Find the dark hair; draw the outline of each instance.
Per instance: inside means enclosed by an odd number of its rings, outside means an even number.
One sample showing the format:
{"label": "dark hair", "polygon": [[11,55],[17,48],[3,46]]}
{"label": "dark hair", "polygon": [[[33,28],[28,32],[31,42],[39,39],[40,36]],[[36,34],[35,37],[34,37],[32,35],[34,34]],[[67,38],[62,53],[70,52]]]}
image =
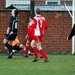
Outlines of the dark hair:
{"label": "dark hair", "polygon": [[18,14],[18,9],[17,9],[13,12],[15,12],[15,16],[19,15]]}
{"label": "dark hair", "polygon": [[32,19],[33,19],[33,16],[32,15],[28,16]]}
{"label": "dark hair", "polygon": [[40,8],[36,8],[36,13],[38,14],[42,13],[41,12]]}

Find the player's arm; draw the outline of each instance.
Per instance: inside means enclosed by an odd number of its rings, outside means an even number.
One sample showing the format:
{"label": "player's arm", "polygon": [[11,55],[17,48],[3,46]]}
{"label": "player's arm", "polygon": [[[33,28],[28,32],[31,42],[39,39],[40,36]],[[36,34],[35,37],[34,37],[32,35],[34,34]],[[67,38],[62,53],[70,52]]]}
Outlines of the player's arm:
{"label": "player's arm", "polygon": [[30,26],[34,29],[35,27],[36,29],[37,21],[34,17],[33,22],[34,23]]}
{"label": "player's arm", "polygon": [[25,37],[25,39],[27,39],[29,35],[27,34]]}
{"label": "player's arm", "polygon": [[9,25],[6,31],[6,35],[8,35],[11,29],[13,22],[14,18],[15,17],[11,16],[9,21]]}
{"label": "player's arm", "polygon": [[49,28],[48,27],[48,24],[46,20],[44,20],[45,29]]}
{"label": "player's arm", "polygon": [[70,33],[68,37],[67,36],[67,40],[70,40],[75,34],[75,22],[73,27],[74,28],[72,28]]}
{"label": "player's arm", "polygon": [[9,33],[12,25],[13,17],[10,17],[9,24],[8,28],[7,29],[6,34],[10,34]]}
{"label": "player's arm", "polygon": [[11,27],[8,27],[6,33],[7,34],[9,34],[10,28]]}
{"label": "player's arm", "polygon": [[28,22],[28,27],[26,36],[24,37],[27,39],[30,33],[30,27]]}

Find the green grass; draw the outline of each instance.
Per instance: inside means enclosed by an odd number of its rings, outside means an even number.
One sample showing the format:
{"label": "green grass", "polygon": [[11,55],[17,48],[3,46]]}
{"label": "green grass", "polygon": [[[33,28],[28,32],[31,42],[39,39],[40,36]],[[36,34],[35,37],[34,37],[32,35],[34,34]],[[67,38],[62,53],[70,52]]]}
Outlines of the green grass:
{"label": "green grass", "polygon": [[75,75],[75,55],[49,55],[48,53],[49,58],[49,62],[45,63],[43,62],[43,58],[40,58],[39,61],[35,62],[32,62],[33,58],[33,56],[28,56],[30,57],[26,58],[20,55],[21,56],[13,56],[13,58],[11,59],[7,59],[7,56],[6,55],[0,56],[0,75]]}

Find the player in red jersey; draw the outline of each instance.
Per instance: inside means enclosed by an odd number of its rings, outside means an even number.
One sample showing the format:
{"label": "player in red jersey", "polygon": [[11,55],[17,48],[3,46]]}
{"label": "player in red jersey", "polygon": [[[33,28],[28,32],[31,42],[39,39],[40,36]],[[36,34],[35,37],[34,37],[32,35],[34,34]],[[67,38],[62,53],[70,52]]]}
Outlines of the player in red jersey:
{"label": "player in red jersey", "polygon": [[[34,28],[31,26],[34,25],[33,16],[31,15],[31,16],[29,16],[29,23],[28,23],[28,27],[27,27],[27,34],[25,38],[27,39],[26,46],[25,46],[26,51],[25,51],[25,55],[23,56],[28,57],[28,53],[30,48],[30,44],[33,38],[34,38]],[[41,54],[39,54],[41,59],[42,58],[42,55]],[[32,51],[30,54],[33,55]],[[39,53],[39,52],[38,52]]]}
{"label": "player in red jersey", "polygon": [[[32,26],[33,29],[34,29],[34,37],[31,43],[31,47],[32,47],[34,53],[35,59],[33,60],[33,62],[36,62],[38,60],[38,53],[37,53],[37,49],[39,50],[39,51],[42,55],[44,59],[44,62],[48,62],[49,61],[48,56],[46,54],[43,49],[41,45],[41,42],[42,42],[42,38],[44,34],[44,30],[48,28],[48,25],[44,17],[41,16],[41,12],[39,8],[36,8],[35,13],[36,16],[34,17],[33,21],[34,21],[34,24]],[[35,44],[37,44],[35,45]],[[35,47],[35,46],[37,46]],[[37,47],[37,49],[36,48]]]}
{"label": "player in red jersey", "polygon": [[26,48],[25,55],[23,56],[28,57],[28,50],[30,49],[30,45],[29,45],[33,38],[34,32],[33,28],[31,27],[33,23],[34,24],[33,20],[33,16],[29,16],[29,21],[27,29],[27,34],[25,38],[27,39],[26,45],[25,48]]}

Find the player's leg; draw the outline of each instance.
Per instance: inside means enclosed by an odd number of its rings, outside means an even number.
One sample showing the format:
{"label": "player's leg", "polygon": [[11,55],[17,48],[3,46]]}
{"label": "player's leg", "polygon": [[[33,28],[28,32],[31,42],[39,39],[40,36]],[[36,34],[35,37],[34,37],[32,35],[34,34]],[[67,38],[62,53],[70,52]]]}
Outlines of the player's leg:
{"label": "player's leg", "polygon": [[[7,36],[6,35],[6,39],[12,42],[14,39],[15,41],[15,39],[17,35],[18,34],[12,34]],[[5,46],[10,49],[7,50],[9,50],[9,54],[8,58],[12,58],[12,54],[11,56],[12,50],[12,45],[10,45],[7,43],[6,42]],[[11,47],[9,47],[9,46],[10,46]]]}
{"label": "player's leg", "polygon": [[19,48],[23,49],[25,47],[23,46],[25,45],[21,44],[20,43]]}
{"label": "player's leg", "polygon": [[27,38],[27,40],[25,48],[26,49],[25,53],[25,57],[28,57],[28,52],[30,47],[29,46],[30,42]]}
{"label": "player's leg", "polygon": [[12,47],[12,51],[10,55],[11,56],[15,53],[23,49],[24,48],[23,44],[16,44],[16,45]]}
{"label": "player's leg", "polygon": [[43,57],[44,58],[44,62],[45,62],[49,61],[48,57],[45,52],[43,48],[41,46],[41,42],[37,43],[36,44],[36,45],[40,53]]}
{"label": "player's leg", "polygon": [[[8,49],[9,53],[9,55],[12,51],[12,46],[8,43],[9,41],[8,40],[4,38],[3,42],[7,49]],[[11,56],[10,58],[12,58]]]}
{"label": "player's leg", "polygon": [[34,58],[33,62],[36,62],[38,59],[38,54],[35,44],[35,40],[32,40],[31,42],[31,46],[34,54]]}
{"label": "player's leg", "polygon": [[39,41],[37,42],[36,43],[37,48],[42,56],[43,56],[45,62],[49,61],[48,57],[45,52],[41,45],[42,40],[42,36],[40,36],[38,37]]}

